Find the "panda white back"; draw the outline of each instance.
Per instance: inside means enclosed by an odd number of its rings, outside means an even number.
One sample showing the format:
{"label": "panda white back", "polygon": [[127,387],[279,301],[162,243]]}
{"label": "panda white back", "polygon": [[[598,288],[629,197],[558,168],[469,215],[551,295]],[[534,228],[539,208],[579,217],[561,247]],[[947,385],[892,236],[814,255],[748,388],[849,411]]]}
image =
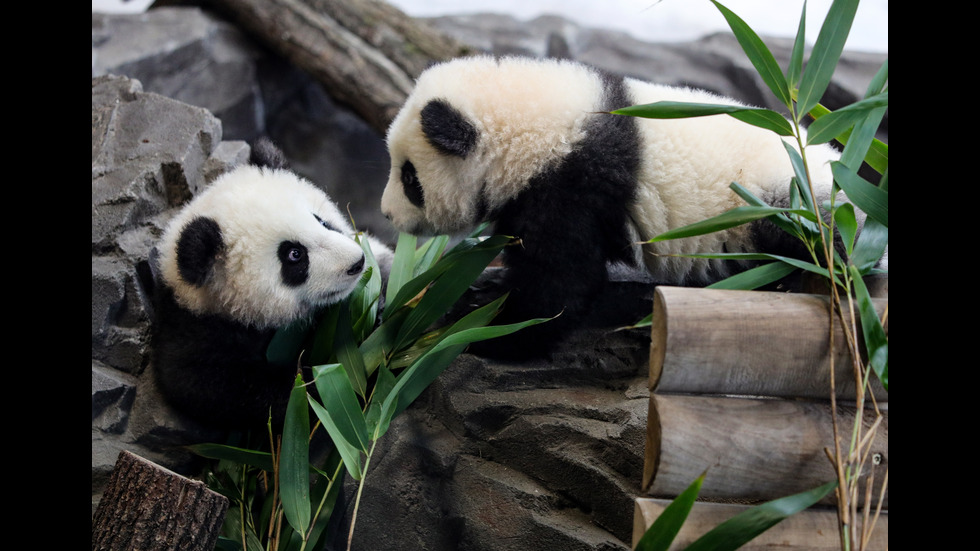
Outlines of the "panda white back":
{"label": "panda white back", "polygon": [[[794,139],[781,137],[771,131],[758,128],[724,114],[682,119],[636,119],[642,146],[636,198],[631,216],[639,241],[647,241],[668,230],[704,220],[745,204],[729,187],[734,181],[769,203],[785,207],[790,181],[795,175],[783,141],[798,150]],[[707,284],[735,273],[739,267],[731,261],[694,259],[674,255],[694,253],[757,252],[766,245],[758,243],[752,226],[743,225],[729,230],[693,237],[645,244],[643,248],[643,263],[656,280],[678,284]],[[666,101],[727,105],[744,105],[734,100],[701,90],[660,85],[627,78],[632,104],[637,105]],[[817,200],[829,199],[832,181],[830,161],[839,159],[839,153],[827,144],[808,146],[806,151]]]}

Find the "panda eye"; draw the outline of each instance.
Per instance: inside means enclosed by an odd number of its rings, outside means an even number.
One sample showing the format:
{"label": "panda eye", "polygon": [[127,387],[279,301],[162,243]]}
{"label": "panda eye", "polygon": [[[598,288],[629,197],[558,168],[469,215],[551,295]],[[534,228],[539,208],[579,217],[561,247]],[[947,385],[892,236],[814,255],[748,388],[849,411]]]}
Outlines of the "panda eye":
{"label": "panda eye", "polygon": [[412,204],[420,208],[424,207],[424,197],[421,184],[418,179],[416,170],[414,166],[410,161],[406,161],[403,165],[401,171],[401,179],[405,195]]}
{"label": "panda eye", "polygon": [[299,248],[290,248],[287,254],[287,261],[292,263],[296,263],[302,261],[304,256],[304,251]]}
{"label": "panda eye", "polygon": [[339,231],[339,230],[324,220],[314,213],[313,214],[314,218],[325,228],[332,231]]}

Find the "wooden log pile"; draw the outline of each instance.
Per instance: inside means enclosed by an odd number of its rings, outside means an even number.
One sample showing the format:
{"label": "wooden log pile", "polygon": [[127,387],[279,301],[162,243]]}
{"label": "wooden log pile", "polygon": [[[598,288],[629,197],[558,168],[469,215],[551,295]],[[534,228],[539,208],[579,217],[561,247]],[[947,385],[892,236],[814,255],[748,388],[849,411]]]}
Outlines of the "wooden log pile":
{"label": "wooden log pile", "polygon": [[[832,364],[840,426],[850,427],[859,413],[854,409],[855,379],[838,322],[831,364],[829,323],[830,299],[826,296],[808,294],[659,287],[655,293],[650,362],[650,401],[642,489],[646,495],[637,499],[634,517],[634,546],[659,513],[700,475],[708,470],[695,506],[672,548],[681,549],[710,529],[752,505],[810,490],[837,478],[824,448],[833,449],[834,440],[830,398]],[[803,549],[841,549],[833,493],[817,505],[774,526],[742,549],[768,549],[774,546]],[[884,416],[871,445],[877,476],[872,479],[872,504],[876,506],[887,461],[887,393],[876,378],[870,388]],[[887,549],[887,514],[882,514],[875,528],[871,549]],[[865,428],[871,425],[873,418],[868,410],[860,412]],[[875,306],[881,314],[887,304],[887,299],[875,298]],[[887,491],[882,507],[887,510]]]}

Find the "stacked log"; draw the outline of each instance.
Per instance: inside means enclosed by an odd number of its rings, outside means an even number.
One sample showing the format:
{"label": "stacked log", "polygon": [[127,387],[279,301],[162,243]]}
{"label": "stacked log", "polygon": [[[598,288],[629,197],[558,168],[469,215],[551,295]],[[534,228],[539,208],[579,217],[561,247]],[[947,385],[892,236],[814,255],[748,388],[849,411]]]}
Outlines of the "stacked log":
{"label": "stacked log", "polygon": [[[667,504],[706,471],[697,502],[674,545],[678,550],[711,528],[752,505],[806,491],[837,478],[826,451],[835,447],[830,390],[834,388],[838,425],[849,434],[856,417],[855,394],[857,383],[838,317],[831,336],[830,297],[809,294],[660,287],[655,292],[650,362],[650,401],[642,488],[646,496],[636,499],[634,545]],[[776,525],[744,547],[761,549],[776,545],[804,549],[840,549],[840,539],[833,493],[815,506]],[[862,474],[862,486],[869,479],[874,507],[878,504],[887,461],[887,393],[874,377],[869,390],[883,418],[870,443],[874,467]],[[871,549],[887,548],[887,513],[877,523]],[[868,406],[859,413],[866,429],[871,427],[876,415]],[[880,315],[888,299],[873,299]],[[881,505],[887,511],[887,491]]]}

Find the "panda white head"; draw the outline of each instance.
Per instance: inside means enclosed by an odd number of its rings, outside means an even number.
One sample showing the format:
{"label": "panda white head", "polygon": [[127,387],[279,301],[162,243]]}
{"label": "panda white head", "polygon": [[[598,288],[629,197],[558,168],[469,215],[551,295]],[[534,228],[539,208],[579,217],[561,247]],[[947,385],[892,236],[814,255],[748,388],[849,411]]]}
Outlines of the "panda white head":
{"label": "panda white head", "polygon": [[287,170],[244,165],[222,175],[180,211],[169,224],[158,246],[160,275],[181,307],[200,315],[216,315],[247,325],[263,328],[281,327],[311,314],[316,308],[342,300],[352,291],[364,269],[364,252],[353,239],[353,231],[337,207],[321,190]]}
{"label": "panda white head", "polygon": [[[415,88],[388,129],[387,142],[392,167],[381,203],[382,211],[398,230],[418,235],[441,233],[456,234],[493,218],[494,212],[516,196],[527,186],[531,178],[568,155],[584,134],[582,127],[602,94],[601,77],[582,65],[556,60],[543,62],[514,57],[497,58],[482,56],[456,59],[432,66],[419,76]],[[547,93],[557,86],[561,93]]]}

